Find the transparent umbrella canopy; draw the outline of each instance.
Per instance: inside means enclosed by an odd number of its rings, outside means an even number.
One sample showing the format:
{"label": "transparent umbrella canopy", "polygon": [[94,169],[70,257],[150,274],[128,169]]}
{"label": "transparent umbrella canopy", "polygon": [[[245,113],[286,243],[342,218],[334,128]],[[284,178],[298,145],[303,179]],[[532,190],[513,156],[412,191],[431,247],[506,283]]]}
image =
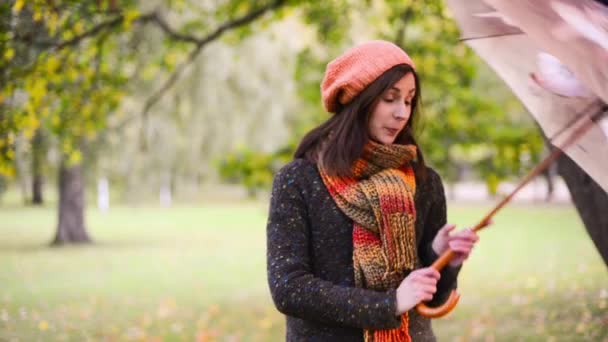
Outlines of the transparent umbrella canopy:
{"label": "transparent umbrella canopy", "polygon": [[502,78],[533,116],[553,144],[558,147],[578,128],[586,122],[593,121],[586,132],[564,152],[582,167],[604,190],[608,191],[608,117],[605,113],[608,100],[608,7],[594,0],[448,0],[449,5],[461,30],[462,39]]}
{"label": "transparent umbrella canopy", "polygon": [[[604,190],[608,192],[608,96],[608,8],[602,2],[589,0],[447,0],[461,31],[463,40],[502,78],[533,116],[551,142],[557,149],[530,172],[510,194],[496,205],[472,230],[477,231],[485,227],[493,216],[513,198],[515,194],[564,152],[585,170]],[[459,295],[453,290],[445,304],[432,308],[423,303],[418,304],[416,309],[419,314],[431,318],[443,316],[452,310],[459,300]],[[449,249],[431,265],[438,270],[443,269],[456,254]]]}

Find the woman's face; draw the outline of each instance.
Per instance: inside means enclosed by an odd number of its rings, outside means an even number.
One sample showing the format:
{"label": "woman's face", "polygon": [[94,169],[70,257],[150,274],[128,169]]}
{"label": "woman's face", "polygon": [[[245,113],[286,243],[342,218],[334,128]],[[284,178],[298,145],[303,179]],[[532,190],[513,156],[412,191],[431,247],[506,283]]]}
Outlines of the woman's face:
{"label": "woman's face", "polygon": [[381,94],[378,102],[372,112],[368,127],[370,136],[374,140],[385,145],[392,144],[398,135],[405,127],[411,115],[412,105],[416,90],[414,74],[410,72],[403,77],[391,87]]}

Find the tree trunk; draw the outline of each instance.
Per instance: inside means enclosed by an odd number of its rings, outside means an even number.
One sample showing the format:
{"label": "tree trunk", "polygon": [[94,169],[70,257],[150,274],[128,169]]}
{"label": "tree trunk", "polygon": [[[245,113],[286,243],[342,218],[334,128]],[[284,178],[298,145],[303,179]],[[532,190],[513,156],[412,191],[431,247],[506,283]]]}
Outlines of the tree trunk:
{"label": "tree trunk", "polygon": [[41,205],[44,203],[43,198],[42,191],[43,179],[42,175],[38,173],[34,173],[33,177],[32,188],[32,204],[37,205]]}
{"label": "tree trunk", "polygon": [[67,166],[62,161],[59,174],[59,221],[55,238],[52,244],[57,245],[73,243],[86,243],[91,241],[85,229],[84,214],[84,185],[81,165]]}
{"label": "tree trunk", "polygon": [[44,137],[42,132],[40,128],[35,131],[36,132],[32,141],[32,204],[37,205],[43,204],[43,195],[42,191],[43,183],[43,175],[44,147]]}
{"label": "tree trunk", "polygon": [[608,266],[608,214],[606,211],[608,207],[608,194],[589,176],[574,162],[567,155],[562,155],[558,160],[558,172],[563,178],[570,192],[572,199],[588,233],[604,261]]}

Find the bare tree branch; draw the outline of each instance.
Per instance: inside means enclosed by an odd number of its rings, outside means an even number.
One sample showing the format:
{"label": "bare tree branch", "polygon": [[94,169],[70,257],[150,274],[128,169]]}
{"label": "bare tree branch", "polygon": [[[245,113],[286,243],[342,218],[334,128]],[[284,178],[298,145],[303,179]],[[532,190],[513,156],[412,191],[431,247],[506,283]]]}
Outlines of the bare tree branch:
{"label": "bare tree branch", "polygon": [[166,34],[172,39],[177,41],[181,41],[195,44],[199,44],[198,43],[200,39],[194,36],[180,33],[171,28],[166,21],[155,12],[153,16],[149,19],[158,25],[164,32]]}
{"label": "bare tree branch", "polygon": [[[22,35],[15,35],[14,39],[26,43],[30,43],[39,48],[46,49],[61,50],[68,47],[71,47],[78,44],[85,39],[93,37],[99,34],[105,30],[110,29],[120,24],[125,20],[124,15],[120,14],[120,15],[102,22],[92,27],[91,29],[68,40],[61,41],[53,40],[34,40],[32,34]],[[156,16],[156,12],[152,12],[138,17],[133,21],[144,23],[150,21]]]}
{"label": "bare tree branch", "polygon": [[[174,71],[158,90],[151,95],[146,101],[142,113],[143,120],[146,120],[149,111],[175,83],[179,78],[184,69],[193,62],[200,53],[204,46],[220,37],[226,31],[248,24],[267,12],[277,8],[284,4],[286,0],[276,0],[271,3],[255,10],[239,18],[226,22],[217,28],[211,33],[205,37],[200,39],[193,38],[197,45],[189,54],[186,60],[176,67]],[[162,20],[156,16],[156,22],[171,36],[171,29],[166,25],[159,24]],[[189,41],[192,37],[175,34],[178,40]],[[141,127],[146,127],[145,124]]]}
{"label": "bare tree branch", "polygon": [[174,71],[158,90],[153,93],[146,101],[143,109],[141,115],[133,115],[125,119],[121,122],[110,128],[114,130],[119,130],[135,119],[141,116],[144,121],[142,128],[142,135],[145,130],[148,112],[175,83],[179,78],[184,69],[193,62],[205,46],[221,36],[224,32],[247,24],[253,21],[262,15],[283,5],[286,0],[276,0],[271,3],[234,20],[225,22],[208,35],[201,38],[177,32],[168,25],[165,20],[160,17],[156,11],[140,17],[136,21],[141,23],[154,22],[170,37],[175,40],[192,43],[196,45],[189,54],[187,59],[176,67]]}
{"label": "bare tree branch", "polygon": [[[226,31],[237,27],[245,25],[253,21],[258,17],[269,11],[280,7],[286,0],[276,0],[271,3],[255,10],[239,18],[226,22],[210,34],[205,37],[200,38],[193,35],[184,34],[177,31],[170,27],[168,23],[160,16],[158,10],[153,11],[135,18],[132,22],[144,24],[152,22],[156,24],[166,34],[173,40],[186,42],[198,45],[204,45],[216,39]],[[31,43],[41,48],[50,48],[55,50],[59,50],[79,44],[83,40],[97,35],[106,29],[110,29],[122,23],[125,19],[124,13],[96,25],[89,30],[68,40],[62,41],[43,40],[39,41],[34,40],[31,35],[15,36],[15,39],[25,42]]]}

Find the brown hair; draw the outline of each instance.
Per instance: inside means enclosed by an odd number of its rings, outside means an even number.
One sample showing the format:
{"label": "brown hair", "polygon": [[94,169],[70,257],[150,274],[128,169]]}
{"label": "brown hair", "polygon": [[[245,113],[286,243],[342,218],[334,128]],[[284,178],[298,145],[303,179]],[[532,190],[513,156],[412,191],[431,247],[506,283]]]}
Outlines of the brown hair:
{"label": "brown hair", "polygon": [[396,138],[394,143],[403,144],[412,144],[416,146],[417,152],[417,161],[414,165],[424,176],[426,167],[422,153],[414,138],[413,132],[419,117],[419,102],[421,91],[418,77],[413,68],[406,64],[399,64],[386,71],[360,93],[350,102],[345,105],[338,104],[338,111],[326,121],[309,132],[304,136],[294,154],[294,158],[304,158],[316,164],[321,162],[330,176],[351,176],[351,168],[357,158],[361,156],[364,147],[369,139],[368,126],[371,115],[382,93],[398,82],[401,78],[409,73],[414,75],[416,90],[412,103],[411,115],[406,125]]}

